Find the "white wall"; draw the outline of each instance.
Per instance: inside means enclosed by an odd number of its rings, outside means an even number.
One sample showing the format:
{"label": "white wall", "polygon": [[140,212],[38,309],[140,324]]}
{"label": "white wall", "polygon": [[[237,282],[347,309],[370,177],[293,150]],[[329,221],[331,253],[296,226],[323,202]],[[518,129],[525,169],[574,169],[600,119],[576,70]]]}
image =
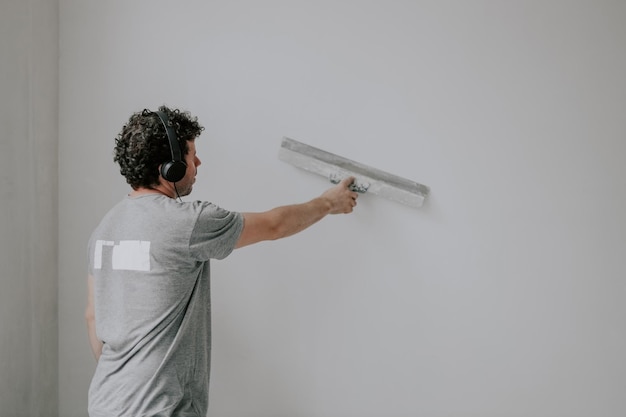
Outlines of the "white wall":
{"label": "white wall", "polygon": [[0,9],[0,152],[1,159],[0,170],[0,415],[10,417],[57,416],[58,377],[57,364],[58,348],[57,307],[58,179],[57,175],[58,121],[58,2],[39,0],[3,0]]}
{"label": "white wall", "polygon": [[623,416],[626,412],[625,254],[626,246],[626,124],[626,3],[610,1],[279,1],[89,2],[61,0],[60,203],[60,416],[85,416],[87,387],[95,365],[90,355],[83,323],[87,237],[101,216],[128,191],[112,159],[113,138],[132,112],[164,103],[193,111],[207,128],[198,144],[202,164],[193,198],[211,200],[231,210],[251,211],[309,199],[329,185],[276,159],[282,135],[429,185],[433,193],[420,211],[365,195],[354,215],[333,217],[296,237],[240,250],[224,261],[213,263],[213,354],[211,416],[247,416]]}

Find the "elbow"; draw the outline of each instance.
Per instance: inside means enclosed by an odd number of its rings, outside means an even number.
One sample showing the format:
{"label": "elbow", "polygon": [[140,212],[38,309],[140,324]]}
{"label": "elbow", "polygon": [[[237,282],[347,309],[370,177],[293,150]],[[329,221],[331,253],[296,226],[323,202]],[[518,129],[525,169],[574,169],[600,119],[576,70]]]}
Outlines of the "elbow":
{"label": "elbow", "polygon": [[286,228],[280,222],[276,222],[278,223],[272,225],[268,228],[267,239],[271,241],[278,240],[287,236],[288,236],[288,232]]}
{"label": "elbow", "polygon": [[287,223],[284,218],[284,213],[275,212],[268,220],[266,227],[266,240],[274,241],[288,236],[291,234]]}

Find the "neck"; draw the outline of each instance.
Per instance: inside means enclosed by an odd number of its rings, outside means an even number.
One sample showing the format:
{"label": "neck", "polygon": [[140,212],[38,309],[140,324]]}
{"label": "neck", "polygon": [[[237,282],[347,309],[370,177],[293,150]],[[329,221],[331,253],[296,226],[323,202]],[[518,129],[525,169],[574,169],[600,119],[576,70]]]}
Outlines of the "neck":
{"label": "neck", "polygon": [[159,185],[153,188],[141,187],[132,190],[129,194],[130,197],[135,197],[143,195],[155,194],[159,194],[164,195],[171,198],[177,198],[175,191],[173,189],[169,189],[166,187],[161,186],[163,185]]}

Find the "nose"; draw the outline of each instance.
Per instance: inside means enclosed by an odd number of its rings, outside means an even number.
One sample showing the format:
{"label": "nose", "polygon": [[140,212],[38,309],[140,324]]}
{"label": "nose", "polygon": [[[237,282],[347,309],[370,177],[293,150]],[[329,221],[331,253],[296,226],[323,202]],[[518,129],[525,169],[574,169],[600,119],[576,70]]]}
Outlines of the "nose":
{"label": "nose", "polygon": [[202,163],[200,159],[196,156],[195,159],[195,164],[196,166],[200,166]]}

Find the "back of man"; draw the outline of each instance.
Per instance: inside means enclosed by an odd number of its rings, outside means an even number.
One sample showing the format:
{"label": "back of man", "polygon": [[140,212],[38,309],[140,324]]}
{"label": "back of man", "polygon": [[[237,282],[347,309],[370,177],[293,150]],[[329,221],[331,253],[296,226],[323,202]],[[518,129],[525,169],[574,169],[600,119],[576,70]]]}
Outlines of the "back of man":
{"label": "back of man", "polygon": [[190,113],[161,106],[157,112],[146,110],[133,114],[116,139],[114,159],[133,191],[104,217],[93,233],[89,243],[88,299],[85,314],[90,345],[98,363],[89,391],[89,413],[91,417],[205,417],[208,405],[211,336],[210,321],[210,258],[223,259],[234,249],[263,241],[283,238],[300,232],[330,214],[350,213],[356,205],[357,194],[348,188],[355,178],[348,178],[308,202],[278,207],[264,212],[250,213],[229,212],[207,202],[183,203],[180,197],[191,194],[201,161],[196,152],[195,141],[203,129]]}
{"label": "back of man", "polygon": [[130,415],[135,416],[206,416],[210,358],[210,277],[209,258],[222,259],[233,250],[243,227],[242,214],[226,211],[207,203],[182,203],[161,194],[147,194],[136,197],[127,197],[111,210],[93,233],[89,243],[90,273],[93,277],[97,334],[104,343],[90,390],[89,411],[92,416]]}

